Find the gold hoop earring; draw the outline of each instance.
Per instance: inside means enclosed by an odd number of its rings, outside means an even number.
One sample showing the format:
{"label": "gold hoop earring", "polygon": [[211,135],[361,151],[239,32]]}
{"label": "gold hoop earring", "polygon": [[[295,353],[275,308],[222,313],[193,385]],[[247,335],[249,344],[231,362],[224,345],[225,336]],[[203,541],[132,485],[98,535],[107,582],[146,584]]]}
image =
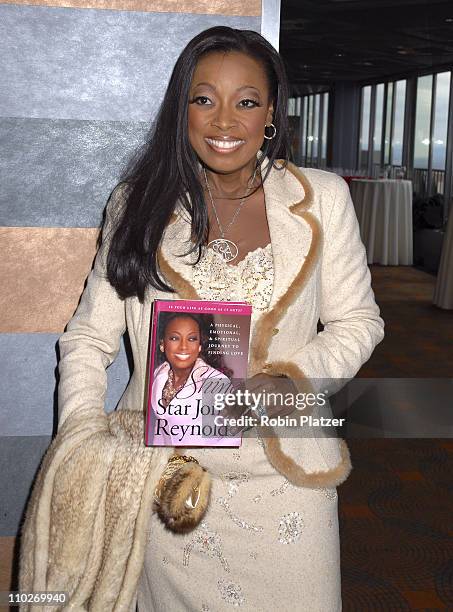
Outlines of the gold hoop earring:
{"label": "gold hoop earring", "polygon": [[273,139],[276,135],[277,131],[277,129],[273,123],[272,122],[269,126],[265,125],[265,129],[266,131],[266,128],[273,128],[273,133],[271,136],[267,136],[265,131],[264,132],[264,138],[268,140],[269,140]]}

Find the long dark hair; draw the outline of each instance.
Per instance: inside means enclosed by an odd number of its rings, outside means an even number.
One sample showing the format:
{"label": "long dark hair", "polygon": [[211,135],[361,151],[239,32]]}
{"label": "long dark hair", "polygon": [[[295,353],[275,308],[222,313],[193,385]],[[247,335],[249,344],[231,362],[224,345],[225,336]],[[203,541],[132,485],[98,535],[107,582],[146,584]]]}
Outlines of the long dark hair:
{"label": "long dark hair", "polygon": [[[230,378],[233,374],[232,370],[225,365],[223,357],[221,353],[221,344],[217,337],[216,333],[210,334],[210,330],[215,326],[214,316],[210,314],[201,314],[180,312],[178,313],[160,313],[157,334],[159,342],[163,341],[165,335],[165,331],[169,323],[176,318],[190,318],[197,323],[199,329],[201,346],[200,357],[210,366],[218,370]],[[155,368],[164,362],[166,358],[164,353],[162,353],[158,347],[156,347],[155,360]],[[210,351],[209,348],[210,343],[212,345]]]}
{"label": "long dark hair", "polygon": [[199,164],[197,156],[189,142],[187,122],[190,87],[195,67],[202,56],[213,51],[227,52],[236,51],[251,56],[263,65],[269,84],[270,95],[274,105],[273,121],[277,131],[274,139],[264,141],[261,151],[269,160],[263,180],[267,177],[276,159],[288,160],[289,154],[287,123],[287,111],[288,89],[284,64],[278,52],[259,34],[250,30],[241,30],[220,26],[205,30],[191,40],[182,52],[175,65],[162,103],[152,126],[145,144],[132,159],[122,178],[127,185],[125,207],[114,233],[107,259],[107,278],[122,299],[135,295],[143,303],[145,290],[148,284],[159,290],[173,292],[159,273],[157,252],[162,236],[179,200],[191,218],[191,238],[193,245],[189,252],[197,250],[199,257],[209,234],[209,222],[199,175]]}

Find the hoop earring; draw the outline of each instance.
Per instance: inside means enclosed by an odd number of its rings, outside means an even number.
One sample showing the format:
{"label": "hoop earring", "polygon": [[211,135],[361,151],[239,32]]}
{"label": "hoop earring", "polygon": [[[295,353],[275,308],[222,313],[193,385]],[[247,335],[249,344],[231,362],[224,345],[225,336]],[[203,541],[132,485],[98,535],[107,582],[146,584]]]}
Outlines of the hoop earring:
{"label": "hoop earring", "polygon": [[264,138],[268,140],[269,140],[273,139],[276,135],[277,131],[277,129],[273,123],[272,122],[269,126],[265,125],[265,131],[267,127],[268,128],[273,128],[274,132],[273,132],[272,136],[267,136],[265,132],[264,133]]}

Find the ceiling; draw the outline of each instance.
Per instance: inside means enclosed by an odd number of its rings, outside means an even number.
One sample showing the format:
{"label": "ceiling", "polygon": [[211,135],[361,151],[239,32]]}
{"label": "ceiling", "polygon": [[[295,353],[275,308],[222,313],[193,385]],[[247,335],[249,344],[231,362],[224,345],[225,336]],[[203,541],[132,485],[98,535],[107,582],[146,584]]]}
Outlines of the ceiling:
{"label": "ceiling", "polygon": [[434,68],[453,68],[453,1],[400,0],[281,0],[281,17],[280,50],[286,64],[293,94],[300,94],[325,90],[335,81],[370,81],[390,77],[406,76],[411,73],[429,72]]}

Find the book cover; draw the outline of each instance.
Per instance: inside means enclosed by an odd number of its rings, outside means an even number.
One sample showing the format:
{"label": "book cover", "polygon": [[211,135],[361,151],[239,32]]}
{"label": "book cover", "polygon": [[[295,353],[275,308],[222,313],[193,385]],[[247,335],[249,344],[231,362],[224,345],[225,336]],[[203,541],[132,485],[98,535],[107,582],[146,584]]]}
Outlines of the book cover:
{"label": "book cover", "polygon": [[227,426],[219,424],[219,407],[224,405],[220,398],[234,390],[234,380],[246,379],[247,372],[251,311],[251,306],[245,303],[195,300],[156,300],[153,304],[151,315],[148,368],[147,405],[145,436],[145,445],[150,446],[241,446],[240,434],[233,435]]}

